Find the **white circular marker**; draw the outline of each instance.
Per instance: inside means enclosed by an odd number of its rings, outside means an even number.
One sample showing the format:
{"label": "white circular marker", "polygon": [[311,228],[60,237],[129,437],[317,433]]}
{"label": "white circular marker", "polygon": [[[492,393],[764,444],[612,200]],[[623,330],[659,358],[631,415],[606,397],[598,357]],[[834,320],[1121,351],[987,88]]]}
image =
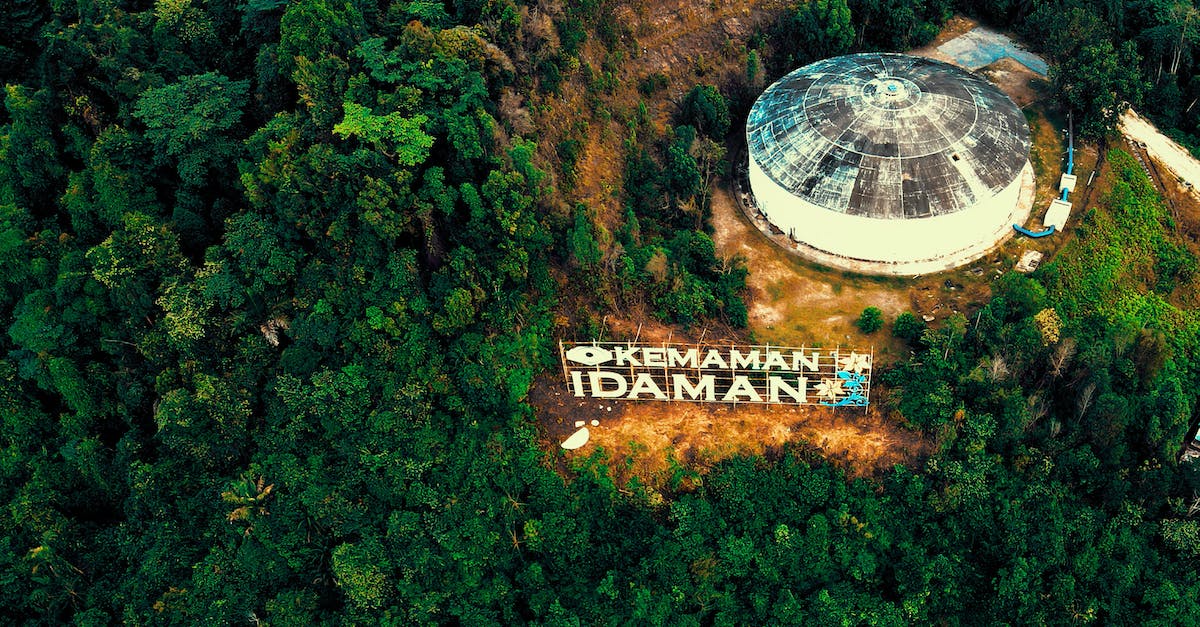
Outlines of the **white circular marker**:
{"label": "white circular marker", "polygon": [[569,437],[566,441],[562,442],[561,447],[567,450],[574,450],[582,447],[589,441],[590,437],[589,431],[585,426]]}

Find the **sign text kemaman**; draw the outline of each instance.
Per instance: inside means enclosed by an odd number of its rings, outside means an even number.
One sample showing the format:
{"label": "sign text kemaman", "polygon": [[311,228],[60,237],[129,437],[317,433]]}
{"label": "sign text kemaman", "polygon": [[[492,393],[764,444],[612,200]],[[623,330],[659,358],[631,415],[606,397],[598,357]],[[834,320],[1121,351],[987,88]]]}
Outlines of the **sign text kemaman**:
{"label": "sign text kemaman", "polygon": [[873,355],[872,350],[782,347],[766,345],[662,344],[593,341],[585,343],[560,341],[560,353],[565,381],[572,395],[583,398],[741,403],[814,404],[834,406],[867,406]]}

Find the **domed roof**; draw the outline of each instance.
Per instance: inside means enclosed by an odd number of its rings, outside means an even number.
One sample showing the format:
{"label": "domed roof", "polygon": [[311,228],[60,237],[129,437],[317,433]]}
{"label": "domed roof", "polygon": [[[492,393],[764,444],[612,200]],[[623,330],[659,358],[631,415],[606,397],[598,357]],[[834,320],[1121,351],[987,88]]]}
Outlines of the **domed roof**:
{"label": "domed roof", "polygon": [[769,87],[756,101],[747,120],[748,155],[778,186],[816,205],[837,212],[884,219],[921,218],[955,213],[996,194],[1019,176],[1028,159],[1030,143],[1028,126],[1022,113],[1011,100],[985,79],[952,65],[927,58],[871,52],[825,59],[794,71]]}

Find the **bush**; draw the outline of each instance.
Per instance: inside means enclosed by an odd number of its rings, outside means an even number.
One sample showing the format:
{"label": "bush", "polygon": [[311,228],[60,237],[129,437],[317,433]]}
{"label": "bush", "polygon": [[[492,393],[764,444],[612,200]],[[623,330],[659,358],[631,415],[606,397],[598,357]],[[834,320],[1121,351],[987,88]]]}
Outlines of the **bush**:
{"label": "bush", "polygon": [[656,93],[666,88],[669,84],[669,78],[661,72],[652,74],[644,78],[639,82],[638,89],[640,93],[647,97],[652,96]]}
{"label": "bush", "polygon": [[576,138],[569,138],[558,143],[557,150],[560,161],[560,172],[563,176],[565,181],[569,187],[573,187],[575,181],[576,169],[579,157],[581,156],[583,148],[582,142]]}
{"label": "bush", "polygon": [[878,331],[883,325],[883,320],[882,311],[876,307],[872,306],[864,309],[862,313],[856,322],[856,324],[861,331],[868,334]]}
{"label": "bush", "polygon": [[901,312],[897,317],[893,325],[892,332],[893,336],[911,343],[920,338],[926,327],[925,322],[911,312]]}

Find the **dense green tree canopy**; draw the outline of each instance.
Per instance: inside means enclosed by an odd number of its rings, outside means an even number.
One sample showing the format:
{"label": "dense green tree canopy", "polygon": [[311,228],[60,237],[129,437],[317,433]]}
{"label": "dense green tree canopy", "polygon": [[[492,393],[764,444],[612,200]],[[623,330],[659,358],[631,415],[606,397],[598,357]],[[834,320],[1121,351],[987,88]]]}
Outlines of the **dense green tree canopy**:
{"label": "dense green tree canopy", "polygon": [[[1176,461],[1200,388],[1197,312],[1179,306],[1196,277],[1196,257],[1142,171],[1127,154],[1111,152],[1114,183],[1058,258],[1031,277],[1005,274],[980,310],[931,327],[902,315],[892,329],[914,352],[881,377],[890,390],[886,408],[937,445],[915,465],[854,479],[815,449],[799,445],[723,462],[703,477],[681,462],[666,486],[615,482],[603,450],[569,463],[544,451],[528,397],[536,375],[554,364],[554,338],[566,332],[602,334],[607,312],[640,311],[677,326],[747,325],[743,260],[717,254],[709,203],[737,146],[723,143],[742,103],[738,85],[712,74],[695,87],[639,76],[645,98],[679,98],[661,120],[643,106],[609,107],[640,38],[618,3],[304,1],[14,2],[0,22],[0,321],[0,621],[15,624],[1067,624],[1192,624],[1200,622],[1196,468]],[[1082,29],[1062,42],[1035,40],[1057,60],[1062,97],[1100,131],[1145,88],[1161,103],[1194,99],[1191,5],[1156,1],[1094,4],[1080,0],[1061,5]],[[770,38],[755,37],[753,78],[812,54],[911,46],[930,39],[951,9],[943,0],[815,0],[786,11]],[[596,201],[563,181],[607,128],[619,123],[622,169]],[[1056,3],[1033,1],[965,6],[1001,23],[1030,16],[1030,33],[1054,20]],[[589,106],[560,130],[547,101],[571,96]],[[1195,108],[1176,110],[1182,132],[1192,132]]]}

